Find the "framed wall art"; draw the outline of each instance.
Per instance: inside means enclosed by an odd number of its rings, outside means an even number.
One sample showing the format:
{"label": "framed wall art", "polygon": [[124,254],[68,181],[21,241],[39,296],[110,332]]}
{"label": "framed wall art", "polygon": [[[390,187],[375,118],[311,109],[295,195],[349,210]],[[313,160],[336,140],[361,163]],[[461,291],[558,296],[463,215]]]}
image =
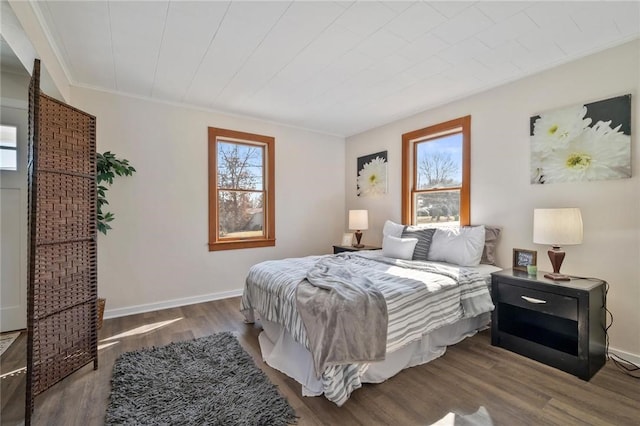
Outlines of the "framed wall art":
{"label": "framed wall art", "polygon": [[530,118],[531,155],[531,184],[541,184],[618,179],[631,178],[631,94],[550,111]]}
{"label": "framed wall art", "polygon": [[387,191],[387,151],[380,152],[363,156],[357,158],[357,195],[360,197],[384,195]]}

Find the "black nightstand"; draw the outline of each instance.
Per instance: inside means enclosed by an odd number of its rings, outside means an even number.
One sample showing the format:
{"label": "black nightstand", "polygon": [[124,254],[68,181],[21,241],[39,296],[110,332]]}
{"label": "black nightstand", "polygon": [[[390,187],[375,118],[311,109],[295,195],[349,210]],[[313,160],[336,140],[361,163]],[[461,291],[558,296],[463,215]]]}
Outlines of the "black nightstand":
{"label": "black nightstand", "polygon": [[588,381],[605,363],[606,340],[605,331],[605,282],[601,280],[573,279],[569,281],[555,281],[544,278],[544,272],[540,271],[533,277],[525,272],[506,270],[492,274],[492,296],[495,308],[492,314],[491,335],[492,345],[501,347],[562,370]]}
{"label": "black nightstand", "polygon": [[343,252],[352,252],[364,250],[377,250],[381,249],[381,247],[371,246],[365,246],[361,248],[359,248],[351,246],[344,246],[334,245],[333,248],[334,254],[337,254]]}

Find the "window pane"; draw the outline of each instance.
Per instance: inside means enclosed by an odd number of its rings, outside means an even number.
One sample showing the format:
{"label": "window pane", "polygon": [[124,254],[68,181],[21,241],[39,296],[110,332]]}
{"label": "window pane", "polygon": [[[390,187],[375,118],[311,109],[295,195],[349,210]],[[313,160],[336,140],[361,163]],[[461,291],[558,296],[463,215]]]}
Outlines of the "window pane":
{"label": "window pane", "polygon": [[459,225],[460,191],[455,189],[454,191],[442,191],[416,194],[416,217],[414,223],[421,225]]}
{"label": "window pane", "polygon": [[257,145],[252,145],[237,143],[226,141],[218,141],[217,146],[218,176],[218,188],[230,189],[263,190],[263,167],[264,147]]}
{"label": "window pane", "polygon": [[458,187],[462,186],[462,134],[458,133],[422,142],[417,143],[417,189],[445,188]]}
{"label": "window pane", "polygon": [[17,151],[12,149],[4,149],[0,148],[0,169],[7,170],[17,170]]}
{"label": "window pane", "polygon": [[2,125],[0,128],[0,147],[17,148],[17,128],[13,126],[6,126]]}
{"label": "window pane", "polygon": [[17,128],[13,126],[8,126],[2,125],[0,128],[0,169],[5,170],[17,170]]}
{"label": "window pane", "polygon": [[262,192],[218,191],[219,220],[219,238],[233,238],[264,237],[263,227],[264,221],[264,196]]}

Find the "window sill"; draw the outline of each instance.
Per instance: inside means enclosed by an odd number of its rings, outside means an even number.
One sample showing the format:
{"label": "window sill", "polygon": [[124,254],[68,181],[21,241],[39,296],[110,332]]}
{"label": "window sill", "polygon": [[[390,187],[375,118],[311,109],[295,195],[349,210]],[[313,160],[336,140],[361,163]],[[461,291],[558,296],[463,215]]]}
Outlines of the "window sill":
{"label": "window sill", "polygon": [[239,249],[254,248],[275,246],[275,239],[259,239],[261,240],[229,241],[209,243],[209,251],[215,251],[230,250]]}

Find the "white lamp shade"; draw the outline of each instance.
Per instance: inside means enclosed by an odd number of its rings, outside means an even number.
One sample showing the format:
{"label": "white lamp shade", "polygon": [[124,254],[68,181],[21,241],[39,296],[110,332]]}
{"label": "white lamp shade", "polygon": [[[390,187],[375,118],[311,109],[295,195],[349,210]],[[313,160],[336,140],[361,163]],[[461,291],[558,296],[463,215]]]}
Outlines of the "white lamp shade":
{"label": "white lamp shade", "polygon": [[582,244],[583,238],[583,225],[580,208],[559,208],[557,209],[534,209],[533,232],[533,242],[537,244],[542,244],[554,246],[561,246]]}
{"label": "white lamp shade", "polygon": [[349,210],[349,230],[368,230],[368,210]]}

